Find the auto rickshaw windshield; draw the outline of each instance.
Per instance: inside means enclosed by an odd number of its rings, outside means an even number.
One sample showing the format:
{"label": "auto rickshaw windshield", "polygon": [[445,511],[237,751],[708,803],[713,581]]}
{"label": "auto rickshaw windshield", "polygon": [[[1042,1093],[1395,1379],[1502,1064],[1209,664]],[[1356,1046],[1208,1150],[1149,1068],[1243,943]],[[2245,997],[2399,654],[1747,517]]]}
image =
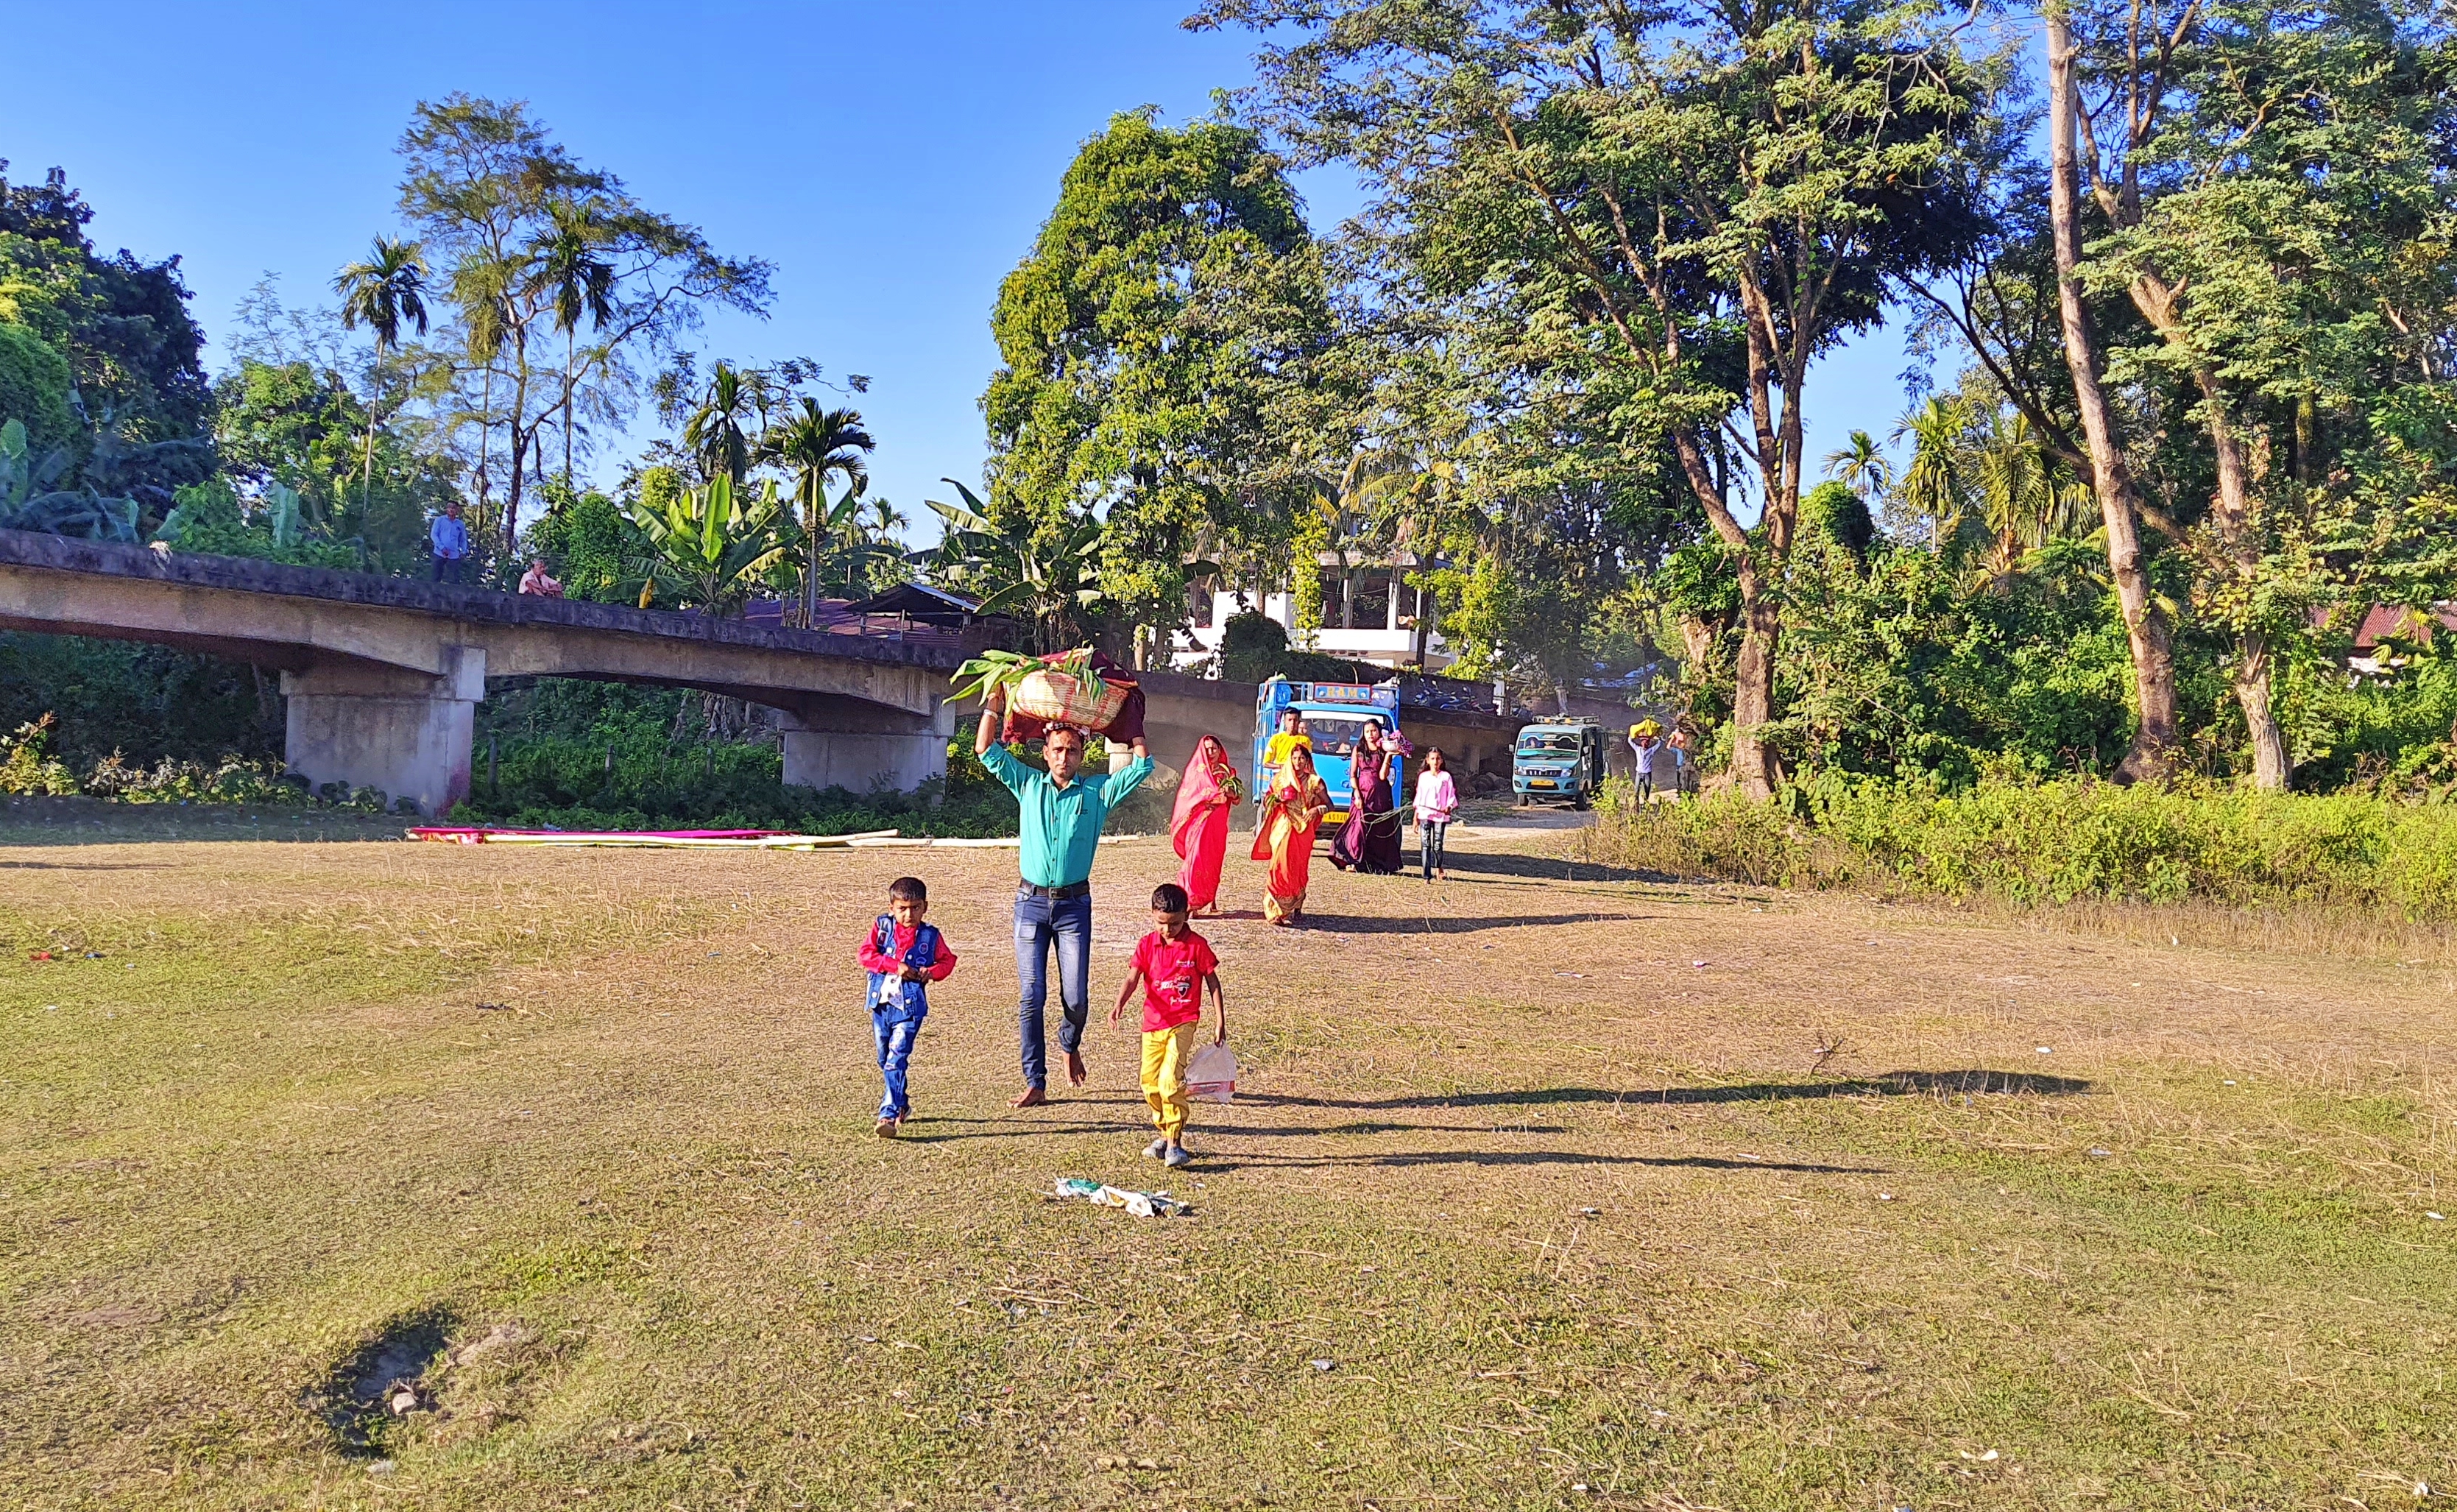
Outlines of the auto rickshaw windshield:
{"label": "auto rickshaw windshield", "polygon": [[1329,715],[1310,710],[1305,713],[1306,725],[1313,750],[1319,755],[1352,756],[1368,724],[1380,722],[1364,718]]}

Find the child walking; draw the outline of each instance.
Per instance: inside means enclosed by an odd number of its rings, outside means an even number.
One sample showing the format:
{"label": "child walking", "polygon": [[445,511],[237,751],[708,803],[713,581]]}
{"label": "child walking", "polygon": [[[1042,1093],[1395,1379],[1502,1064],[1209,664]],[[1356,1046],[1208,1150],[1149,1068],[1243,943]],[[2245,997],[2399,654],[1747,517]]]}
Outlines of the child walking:
{"label": "child walking", "polygon": [[924,922],[928,907],[926,885],[909,875],[889,883],[888,912],[878,917],[859,950],[858,961],[869,973],[869,1000],[872,1005],[878,1064],[883,1077],[884,1092],[874,1132],[880,1137],[896,1137],[908,1111],[908,1071],[913,1046],[928,1010],[926,984],[945,980],[958,963],[936,927]]}
{"label": "child walking", "polygon": [[1446,756],[1438,747],[1426,752],[1414,790],[1414,806],[1419,836],[1420,863],[1424,880],[1430,882],[1436,880],[1446,880],[1445,849],[1447,831],[1460,807],[1455,780],[1447,769]]}
{"label": "child walking", "polygon": [[1137,944],[1130,971],[1109,1018],[1117,1025],[1138,984],[1144,986],[1141,1084],[1160,1136],[1144,1152],[1174,1169],[1193,1160],[1182,1142],[1189,1106],[1185,1078],[1201,1016],[1203,992],[1208,989],[1219,1022],[1213,1044],[1226,1044],[1225,996],[1217,971],[1218,962],[1207,940],[1188,926],[1189,897],[1178,883],[1165,883],[1154,890],[1150,901],[1155,928]]}

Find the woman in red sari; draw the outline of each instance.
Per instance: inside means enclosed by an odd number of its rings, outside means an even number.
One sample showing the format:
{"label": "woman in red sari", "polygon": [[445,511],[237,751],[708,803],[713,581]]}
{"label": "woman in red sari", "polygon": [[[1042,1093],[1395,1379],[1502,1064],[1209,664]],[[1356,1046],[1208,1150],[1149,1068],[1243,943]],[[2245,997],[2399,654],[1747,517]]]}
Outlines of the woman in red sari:
{"label": "woman in red sari", "polygon": [[1174,850],[1183,862],[1179,882],[1188,895],[1190,910],[1197,915],[1217,912],[1217,894],[1225,857],[1229,818],[1233,805],[1242,796],[1242,786],[1221,739],[1208,733],[1201,737],[1180,781],[1171,824]]}
{"label": "woman in red sari", "polygon": [[1311,751],[1301,746],[1291,749],[1269,795],[1250,857],[1270,862],[1264,913],[1269,923],[1291,926],[1300,917],[1306,895],[1315,835],[1332,803],[1325,783],[1315,775]]}

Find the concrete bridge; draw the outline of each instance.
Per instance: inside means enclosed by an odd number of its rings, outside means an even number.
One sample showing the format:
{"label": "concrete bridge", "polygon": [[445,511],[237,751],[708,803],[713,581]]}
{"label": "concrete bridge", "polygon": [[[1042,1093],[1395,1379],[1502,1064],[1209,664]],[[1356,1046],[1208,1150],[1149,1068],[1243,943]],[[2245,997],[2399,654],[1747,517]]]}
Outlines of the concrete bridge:
{"label": "concrete bridge", "polygon": [[695,689],[737,696],[776,711],[787,783],[864,790],[882,780],[903,791],[942,773],[955,713],[943,705],[951,672],[971,651],[961,635],[926,630],[901,635],[794,631],[587,602],[516,596],[487,590],[0,530],[0,629],[146,641],[279,669],[287,702],[286,762],[313,783],[373,787],[436,816],[468,794],[474,709],[490,677],[540,674]]}
{"label": "concrete bridge", "polygon": [[[952,632],[921,628],[899,633],[798,631],[630,608],[0,529],[0,629],[146,641],[279,669],[287,702],[286,762],[312,783],[372,787],[438,816],[469,792],[474,710],[490,677],[560,676],[696,689],[738,697],[774,711],[787,784],[864,791],[882,783],[906,792],[946,771],[946,746],[960,717],[945,701],[951,673],[979,644]],[[1148,740],[1169,781],[1202,733],[1219,734],[1249,785],[1255,687],[1151,671],[1143,674]],[[1401,720],[1418,745],[1442,745],[1458,772],[1508,771],[1518,716],[1406,704]],[[1612,724],[1628,711],[1600,704],[1578,709]],[[1617,738],[1607,746],[1623,767],[1627,754]]]}

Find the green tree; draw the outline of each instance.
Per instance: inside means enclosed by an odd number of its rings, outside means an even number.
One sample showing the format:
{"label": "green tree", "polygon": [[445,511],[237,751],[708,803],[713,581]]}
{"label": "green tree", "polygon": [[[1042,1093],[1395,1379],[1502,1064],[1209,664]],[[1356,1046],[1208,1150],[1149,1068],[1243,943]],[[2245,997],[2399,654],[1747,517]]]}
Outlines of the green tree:
{"label": "green tree", "polygon": [[25,425],[30,448],[38,456],[58,448],[76,448],[82,444],[82,431],[72,404],[72,382],[68,361],[30,327],[0,321],[0,422],[14,418]]}
{"label": "green tree", "polygon": [[1914,451],[1899,481],[1897,497],[1909,516],[1928,522],[1930,546],[1941,551],[1958,532],[1971,487],[1966,470],[1967,435],[1972,422],[1968,404],[1957,396],[1935,396],[1903,417],[1893,434],[1895,440],[1910,439]]}
{"label": "green tree", "polygon": [[925,501],[946,525],[932,563],[932,574],[940,582],[977,596],[981,613],[1014,615],[1031,626],[1032,649],[1044,653],[1082,645],[1087,629],[1105,608],[1099,552],[1100,522],[1088,517],[1073,517],[1054,541],[1028,520],[999,520],[974,491],[953,479],[941,479],[957,490],[962,504]]}
{"label": "green tree", "polygon": [[1892,486],[1892,469],[1890,461],[1867,430],[1855,429],[1848,433],[1846,445],[1829,452],[1825,459],[1827,475],[1866,498],[1870,495],[1883,495]]}
{"label": "green tree", "polygon": [[[455,408],[480,432],[479,501],[485,513],[493,439],[500,432],[508,483],[497,530],[505,551],[511,549],[544,427],[584,412],[617,424],[633,412],[640,382],[630,364],[633,353],[668,354],[711,306],[762,314],[770,301],[767,262],[720,256],[698,229],[640,205],[613,174],[584,165],[521,105],[460,94],[418,105],[399,147],[404,169],[399,206],[447,272],[456,316],[440,349],[425,354],[439,382],[461,393]],[[578,312],[591,315],[591,342],[577,342]],[[567,338],[559,359],[548,339]]]}
{"label": "green tree", "polygon": [[[833,542],[858,549],[868,545],[868,537],[856,528],[868,477],[864,456],[877,447],[857,410],[822,407],[816,399],[803,398],[797,410],[766,430],[757,448],[759,459],[782,469],[788,477],[789,496],[800,516],[805,543],[803,603],[805,624],[816,613],[824,553]],[[847,488],[834,514],[825,492],[831,477],[841,479]]]}
{"label": "green tree", "polygon": [[563,486],[568,492],[572,486],[576,400],[586,372],[578,362],[577,332],[584,315],[600,333],[614,320],[616,267],[601,254],[611,235],[590,204],[558,199],[547,206],[550,227],[538,233],[530,244],[530,282],[550,298],[553,325],[566,338],[566,358],[561,375],[562,392],[559,405],[564,432]]}
{"label": "green tree", "polygon": [[[129,441],[138,445],[188,440],[205,431],[210,404],[209,384],[200,360],[204,334],[192,317],[177,258],[146,263],[125,251],[102,258],[84,231],[94,213],[55,167],[40,185],[10,183],[0,158],[0,321],[28,326],[69,361],[72,382],[90,416],[104,417]],[[137,481],[139,488],[167,488],[189,479],[170,474]]]}
{"label": "green tree", "polygon": [[1332,331],[1321,265],[1293,188],[1254,130],[1216,119],[1166,129],[1148,112],[1117,116],[1079,151],[1029,257],[1002,282],[992,321],[1002,363],[982,399],[992,450],[987,517],[1001,539],[1027,532],[1030,557],[1046,558],[1094,520],[1105,600],[1136,624],[1162,631],[1183,621],[1188,562],[1205,555],[1276,557],[1289,520],[1307,493],[1287,414]]}
{"label": "green tree", "polygon": [[755,493],[736,488],[732,479],[721,474],[700,488],[681,488],[668,473],[655,487],[646,478],[639,498],[625,507],[629,520],[638,534],[638,547],[629,567],[628,581],[639,583],[638,607],[650,608],[659,598],[718,616],[738,612],[749,593],[791,549],[790,520],[773,483]]}
{"label": "green tree", "polygon": [[525,535],[525,553],[548,558],[568,597],[619,603],[636,596],[625,591],[629,565],[639,552],[637,534],[618,503],[596,488],[572,494],[554,482],[542,490],[548,497],[546,511]]}
{"label": "green tree", "polygon": [[[1353,162],[1382,197],[1372,218],[1400,284],[1470,320],[1494,346],[1523,355],[1492,370],[1497,386],[1553,371],[1604,400],[1626,451],[1670,449],[1696,506],[1728,549],[1743,598],[1735,695],[1735,769],[1745,791],[1768,794],[1783,774],[1759,733],[1773,717],[1782,577],[1800,516],[1806,380],[1819,354],[1879,319],[1889,282],[1956,261],[1977,232],[1956,163],[1993,141],[1983,126],[1997,70],[1966,52],[1961,28],[1924,5],[1644,9],[1578,0],[1476,0],[1434,9],[1392,0],[1211,0],[1196,24],[1249,26],[1268,34],[1260,59],[1277,125],[1311,156]],[[1763,510],[1760,529],[1743,528],[1723,462],[1740,461]]]}
{"label": "green tree", "polygon": [[[397,348],[403,321],[412,322],[421,338],[428,331],[429,318],[423,298],[425,278],[430,270],[417,242],[379,237],[373,243],[370,259],[345,266],[334,279],[334,288],[342,298],[341,316],[344,328],[355,329],[361,322],[368,326],[375,340],[375,369],[380,383],[387,357]],[[377,414],[370,404],[361,466],[361,507],[371,485]]]}

